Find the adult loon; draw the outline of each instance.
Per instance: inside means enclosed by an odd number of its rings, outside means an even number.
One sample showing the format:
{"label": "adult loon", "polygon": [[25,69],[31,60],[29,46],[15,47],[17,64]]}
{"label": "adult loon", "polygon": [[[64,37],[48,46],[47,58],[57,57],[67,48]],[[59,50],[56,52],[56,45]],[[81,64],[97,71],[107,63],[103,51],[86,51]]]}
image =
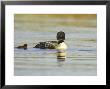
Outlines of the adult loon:
{"label": "adult loon", "polygon": [[49,41],[43,42],[39,42],[34,48],[47,49],[53,49],[62,50],[66,50],[67,48],[67,46],[64,41],[65,39],[65,33],[62,31],[61,31],[57,33],[57,41]]}

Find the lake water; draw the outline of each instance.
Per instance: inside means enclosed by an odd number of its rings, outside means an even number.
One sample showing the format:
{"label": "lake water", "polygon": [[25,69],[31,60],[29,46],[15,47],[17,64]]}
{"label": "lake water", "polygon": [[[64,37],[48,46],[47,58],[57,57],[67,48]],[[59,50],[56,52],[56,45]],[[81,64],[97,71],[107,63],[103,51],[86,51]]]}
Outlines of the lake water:
{"label": "lake water", "polygon": [[[92,20],[80,20],[63,18],[57,19],[54,17],[45,17],[47,18],[36,16],[37,17],[20,16],[16,16],[15,14],[15,20],[14,41],[14,45],[15,47],[27,43],[28,45],[28,49],[26,50],[14,48],[14,75],[17,76],[96,76],[97,74],[97,46],[96,48],[97,42],[97,29],[95,25],[96,25],[96,19]],[[68,47],[69,48],[65,51],[66,57],[66,59],[64,60],[57,59],[57,50],[51,49],[43,49],[33,48],[38,42],[43,41],[56,40],[56,35],[58,31],[64,31],[66,36],[65,44],[66,43]],[[80,26],[81,23],[85,25],[84,26]],[[73,24],[75,23],[79,23],[79,25]]]}

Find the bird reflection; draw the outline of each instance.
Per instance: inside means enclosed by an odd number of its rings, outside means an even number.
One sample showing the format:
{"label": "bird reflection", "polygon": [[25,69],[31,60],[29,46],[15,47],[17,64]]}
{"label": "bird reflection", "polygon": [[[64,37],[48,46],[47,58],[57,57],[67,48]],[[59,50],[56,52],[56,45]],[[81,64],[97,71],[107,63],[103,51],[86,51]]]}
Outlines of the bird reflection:
{"label": "bird reflection", "polygon": [[66,57],[66,52],[63,50],[58,50],[57,53],[57,58],[58,66],[60,66],[64,65],[64,64]]}

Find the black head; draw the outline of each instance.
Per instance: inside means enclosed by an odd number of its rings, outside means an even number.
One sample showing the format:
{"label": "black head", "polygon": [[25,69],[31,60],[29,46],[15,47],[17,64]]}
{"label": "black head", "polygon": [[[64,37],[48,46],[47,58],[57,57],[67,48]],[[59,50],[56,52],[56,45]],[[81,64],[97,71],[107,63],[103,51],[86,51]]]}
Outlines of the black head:
{"label": "black head", "polygon": [[59,31],[57,34],[57,40],[65,40],[65,33],[63,31]]}
{"label": "black head", "polygon": [[28,49],[27,48],[27,44],[24,44],[24,50]]}
{"label": "black head", "polygon": [[27,44],[24,44],[24,46],[27,46]]}

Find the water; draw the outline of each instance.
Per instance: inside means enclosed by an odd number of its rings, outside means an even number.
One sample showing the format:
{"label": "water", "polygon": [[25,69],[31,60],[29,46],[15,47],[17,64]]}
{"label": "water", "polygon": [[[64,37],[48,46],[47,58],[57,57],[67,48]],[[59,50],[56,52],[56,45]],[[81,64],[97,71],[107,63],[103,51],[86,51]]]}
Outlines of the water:
{"label": "water", "polygon": [[[24,16],[15,15],[15,19],[14,42],[14,46],[22,45],[25,43],[29,44],[28,45],[28,49],[27,50],[19,49],[14,48],[14,75],[17,76],[96,76],[97,74],[97,51],[96,47],[97,41],[97,30],[95,24],[96,26],[96,17],[95,19],[83,20],[77,20],[73,18],[72,17],[70,21],[68,14],[67,17],[68,18],[60,18],[60,19],[53,17],[46,17],[46,18],[42,16],[42,17],[35,15],[37,16],[28,16],[22,15]],[[43,41],[56,40],[56,35],[58,31],[64,31],[66,35],[66,38],[65,43],[67,44],[68,48],[65,52],[66,58],[65,60],[57,59],[57,50],[53,49],[49,50],[50,49],[41,49],[33,48],[38,42]],[[83,23],[84,24],[86,25],[82,26],[74,24],[75,22],[79,24]]]}

